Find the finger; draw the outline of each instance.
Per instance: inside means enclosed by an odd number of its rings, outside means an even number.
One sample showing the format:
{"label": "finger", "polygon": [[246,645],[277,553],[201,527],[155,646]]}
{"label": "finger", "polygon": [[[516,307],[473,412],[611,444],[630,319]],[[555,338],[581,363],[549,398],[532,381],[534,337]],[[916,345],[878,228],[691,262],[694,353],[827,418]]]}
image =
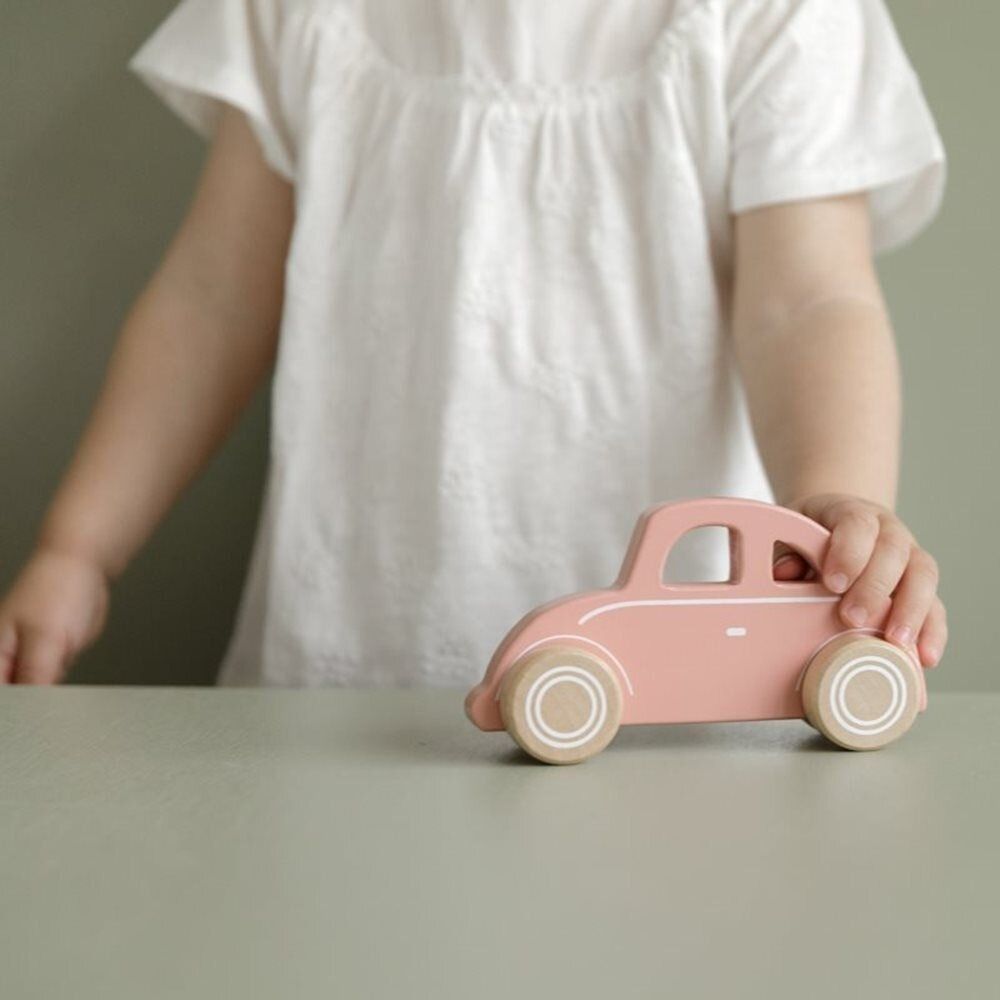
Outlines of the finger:
{"label": "finger", "polygon": [[810,568],[807,562],[799,555],[793,552],[787,552],[777,557],[773,564],[773,579],[780,582],[804,580]]}
{"label": "finger", "polygon": [[823,562],[822,571],[824,584],[835,593],[845,593],[858,578],[869,563],[879,538],[881,526],[878,516],[874,512],[858,506],[848,508],[833,520],[829,545]]}
{"label": "finger", "polygon": [[14,682],[20,684],[32,684],[43,685],[56,683],[62,675],[66,649],[66,645],[63,640],[52,633],[36,629],[25,629],[22,633],[14,674]]}
{"label": "finger", "polygon": [[853,627],[861,627],[884,611],[910,560],[912,543],[905,531],[884,525],[867,565],[840,603],[842,618]]}
{"label": "finger", "polygon": [[913,646],[920,632],[935,597],[938,583],[938,568],[933,558],[923,550],[918,548],[913,551],[902,577],[893,595],[891,612],[885,627],[886,638],[906,649]]}
{"label": "finger", "polygon": [[947,643],[948,633],[946,611],[939,597],[934,597],[918,639],[918,649],[921,661],[926,667],[934,667],[939,663]]}
{"label": "finger", "polygon": [[13,622],[6,622],[0,628],[0,684],[6,684],[11,682],[18,643],[17,632]]}

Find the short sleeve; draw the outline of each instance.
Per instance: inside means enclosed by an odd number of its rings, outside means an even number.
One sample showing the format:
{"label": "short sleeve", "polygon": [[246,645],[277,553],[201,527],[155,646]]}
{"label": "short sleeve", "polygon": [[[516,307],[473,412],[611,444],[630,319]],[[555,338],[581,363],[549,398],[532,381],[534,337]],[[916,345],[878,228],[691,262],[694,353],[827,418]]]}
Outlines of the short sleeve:
{"label": "short sleeve", "polygon": [[881,252],[909,241],[934,218],[943,198],[946,172],[945,149],[920,83],[904,49],[883,0],[733,0],[727,16],[727,66],[726,97],[731,139],[729,209],[735,213],[764,204],[864,191],[868,192],[874,252]]}
{"label": "short sleeve", "polygon": [[225,102],[244,112],[260,144],[266,162],[286,179],[294,180],[296,157],[296,122],[286,109],[294,107],[283,65],[287,58],[287,26],[284,5],[278,0],[182,0],[130,58],[127,66],[177,115],[206,139],[212,137]]}

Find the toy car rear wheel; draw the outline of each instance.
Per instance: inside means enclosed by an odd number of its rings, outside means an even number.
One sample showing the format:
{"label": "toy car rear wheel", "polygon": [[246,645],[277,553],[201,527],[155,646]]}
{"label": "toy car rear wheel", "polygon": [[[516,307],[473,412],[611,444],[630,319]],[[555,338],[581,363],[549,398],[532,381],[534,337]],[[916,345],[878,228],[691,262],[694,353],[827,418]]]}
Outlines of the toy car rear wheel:
{"label": "toy car rear wheel", "polygon": [[529,653],[514,663],[502,680],[500,690],[500,711],[505,727],[521,748],[540,761],[556,764],[578,763],[598,753],[611,742],[619,728],[622,708],[621,687],[611,668],[597,656],[578,648],[561,646],[542,648]]}
{"label": "toy car rear wheel", "polygon": [[832,742],[851,750],[876,750],[896,740],[910,728],[919,710],[919,668],[904,651],[884,640],[871,636],[843,638],[830,643],[818,652],[808,666],[802,684],[803,707],[807,721]]}

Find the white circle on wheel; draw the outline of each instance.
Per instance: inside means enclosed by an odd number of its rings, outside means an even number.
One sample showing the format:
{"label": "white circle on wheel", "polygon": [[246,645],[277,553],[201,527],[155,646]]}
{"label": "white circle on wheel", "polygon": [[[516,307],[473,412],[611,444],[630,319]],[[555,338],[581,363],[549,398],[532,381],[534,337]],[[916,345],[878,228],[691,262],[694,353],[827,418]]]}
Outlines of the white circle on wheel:
{"label": "white circle on wheel", "polygon": [[901,736],[912,724],[919,710],[921,679],[918,666],[904,651],[884,640],[871,636],[846,635],[820,650],[807,668],[802,687],[803,706],[807,720],[820,732],[839,745],[856,750],[878,749]]}
{"label": "white circle on wheel", "polygon": [[617,732],[621,715],[621,691],[615,675],[603,661],[588,651],[565,647],[547,647],[533,651],[514,664],[505,675],[500,687],[500,710],[506,727],[516,741],[532,756],[549,763],[575,763],[595,754],[606,746]]}
{"label": "white circle on wheel", "polygon": [[[906,706],[905,690],[906,682],[898,667],[886,658],[873,656],[860,656],[839,667],[831,682],[830,691],[830,711],[843,728],[857,735],[868,736],[877,735],[891,728],[898,721]],[[867,683],[869,687],[875,678],[881,678],[888,688],[887,694],[881,699],[886,707],[876,715],[877,709],[866,716],[859,716],[848,702],[848,694],[853,682],[855,688]],[[869,694],[866,701],[872,701]]]}
{"label": "white circle on wheel", "polygon": [[[570,664],[560,664],[547,669],[532,682],[526,696],[525,716],[526,721],[534,736],[542,742],[556,749],[572,749],[584,745],[600,731],[607,717],[607,697],[601,684],[586,670]],[[560,685],[570,685],[579,689],[586,700],[588,714],[582,723],[574,729],[556,729],[546,719],[545,707],[546,695],[553,694],[555,698],[573,694],[561,690]]]}

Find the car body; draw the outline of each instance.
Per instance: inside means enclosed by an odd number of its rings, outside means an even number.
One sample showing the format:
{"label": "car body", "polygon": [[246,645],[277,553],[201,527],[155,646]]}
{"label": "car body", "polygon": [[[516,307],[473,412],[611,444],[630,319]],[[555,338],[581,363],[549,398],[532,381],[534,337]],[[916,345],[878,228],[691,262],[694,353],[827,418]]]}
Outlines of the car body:
{"label": "car body", "polygon": [[[481,682],[470,691],[464,705],[472,723],[487,731],[504,729],[499,704],[500,686],[507,671],[527,653],[550,645],[588,650],[612,668],[623,692],[621,724],[668,723],[797,718],[805,717],[800,689],[804,669],[823,646],[842,635],[881,635],[882,618],[863,629],[846,628],[838,614],[839,595],[828,590],[818,578],[787,582],[772,579],[774,545],[780,542],[801,554],[812,567],[820,566],[829,537],[828,530],[797,512],[755,500],[716,497],[652,505],[639,516],[616,581],[609,588],[579,592],[547,602],[521,617],[500,643]],[[663,568],[673,545],[688,531],[713,524],[730,529],[732,580],[715,583],[664,583]],[[919,669],[919,710],[926,708],[926,687]]]}

